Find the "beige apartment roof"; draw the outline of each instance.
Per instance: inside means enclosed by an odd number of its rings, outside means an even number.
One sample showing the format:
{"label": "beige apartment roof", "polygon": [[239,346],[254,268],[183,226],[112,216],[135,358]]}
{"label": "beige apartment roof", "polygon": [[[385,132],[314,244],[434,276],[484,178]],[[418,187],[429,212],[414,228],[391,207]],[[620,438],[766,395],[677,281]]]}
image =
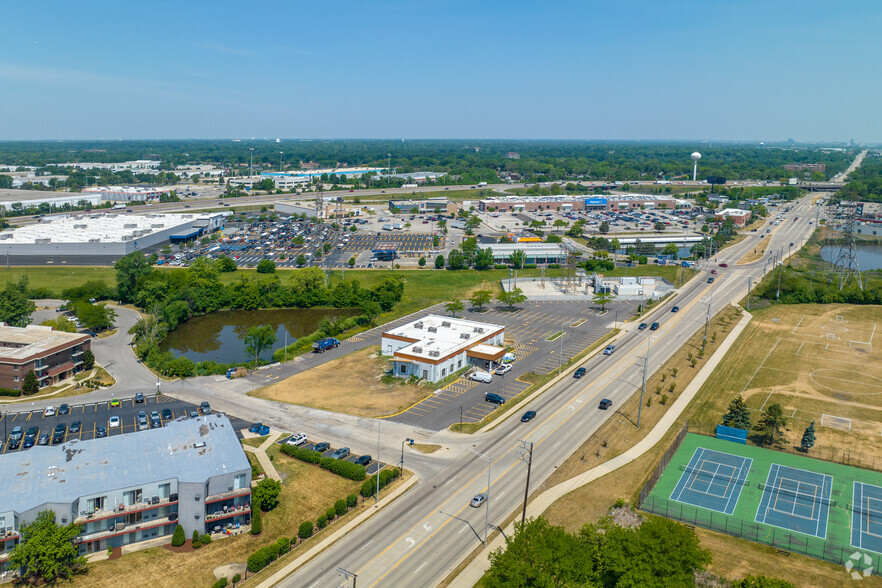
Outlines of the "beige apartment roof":
{"label": "beige apartment roof", "polygon": [[88,340],[89,335],[56,331],[47,326],[29,325],[23,328],[9,326],[4,323],[0,322],[0,361],[4,360],[16,362],[23,361],[36,356],[40,356]]}

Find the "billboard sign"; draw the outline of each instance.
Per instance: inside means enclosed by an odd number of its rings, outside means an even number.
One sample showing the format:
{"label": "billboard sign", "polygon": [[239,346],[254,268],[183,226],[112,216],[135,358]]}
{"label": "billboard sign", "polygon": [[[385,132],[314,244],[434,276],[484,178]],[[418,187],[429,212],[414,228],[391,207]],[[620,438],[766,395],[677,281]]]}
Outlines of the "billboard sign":
{"label": "billboard sign", "polygon": [[585,202],[585,206],[606,206],[607,202],[606,198],[588,198]]}

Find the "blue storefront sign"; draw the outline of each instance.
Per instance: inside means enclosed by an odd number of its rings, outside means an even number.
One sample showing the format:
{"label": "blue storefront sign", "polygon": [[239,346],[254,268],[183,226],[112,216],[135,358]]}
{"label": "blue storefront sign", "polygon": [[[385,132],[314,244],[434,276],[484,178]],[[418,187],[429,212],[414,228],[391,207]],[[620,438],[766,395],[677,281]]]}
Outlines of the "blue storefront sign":
{"label": "blue storefront sign", "polygon": [[585,202],[585,206],[606,206],[607,202],[606,198],[588,198]]}

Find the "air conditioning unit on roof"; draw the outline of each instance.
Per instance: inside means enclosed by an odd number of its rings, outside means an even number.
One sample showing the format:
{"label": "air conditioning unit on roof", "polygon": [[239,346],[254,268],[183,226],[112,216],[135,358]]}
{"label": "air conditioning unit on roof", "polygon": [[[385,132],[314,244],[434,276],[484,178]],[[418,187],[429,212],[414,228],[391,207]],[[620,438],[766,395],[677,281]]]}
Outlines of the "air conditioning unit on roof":
{"label": "air conditioning unit on roof", "polygon": [[468,339],[470,338],[470,334],[468,333],[461,333],[460,336],[461,339]]}
{"label": "air conditioning unit on roof", "polygon": [[433,333],[437,332],[437,327],[432,326],[427,328],[428,332],[433,332]]}
{"label": "air conditioning unit on roof", "polygon": [[443,321],[441,324],[442,327],[450,327],[451,325],[452,324],[448,321]]}

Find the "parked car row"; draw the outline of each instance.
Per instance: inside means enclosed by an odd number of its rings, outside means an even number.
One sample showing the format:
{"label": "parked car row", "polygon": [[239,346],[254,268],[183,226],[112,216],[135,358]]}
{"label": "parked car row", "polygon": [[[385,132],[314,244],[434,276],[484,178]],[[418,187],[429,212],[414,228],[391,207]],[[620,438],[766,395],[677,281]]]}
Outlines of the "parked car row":
{"label": "parked car row", "polygon": [[[286,445],[295,446],[299,447],[308,445],[308,440],[306,435],[302,433],[295,433],[288,438],[285,442]],[[342,447],[335,450],[329,457],[333,459],[346,459],[350,457],[352,451],[347,447]],[[319,442],[312,445],[311,450],[324,454],[331,450],[330,444],[326,442]],[[248,431],[263,435],[269,433],[269,428],[261,423],[255,423]],[[362,455],[351,461],[359,465],[367,466],[373,461],[371,455]],[[261,433],[264,429],[267,433]]]}

